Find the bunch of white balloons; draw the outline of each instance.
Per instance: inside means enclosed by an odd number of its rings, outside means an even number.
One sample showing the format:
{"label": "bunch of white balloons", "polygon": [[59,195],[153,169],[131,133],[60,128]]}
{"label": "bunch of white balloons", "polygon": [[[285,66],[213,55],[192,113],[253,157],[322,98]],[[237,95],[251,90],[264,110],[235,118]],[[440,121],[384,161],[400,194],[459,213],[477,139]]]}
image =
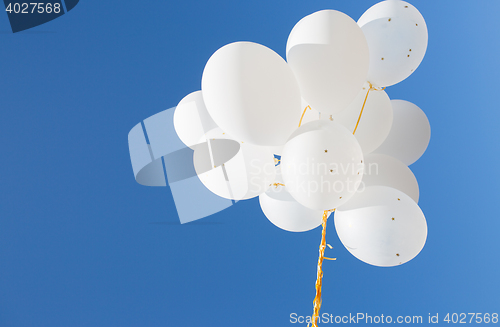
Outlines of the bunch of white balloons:
{"label": "bunch of white balloons", "polygon": [[424,154],[430,139],[430,125],[424,112],[414,104],[401,100],[391,100],[383,88],[399,83],[414,72],[424,57],[428,37],[426,24],[418,9],[405,1],[389,0],[378,3],[367,10],[357,22],[342,12],[331,10],[318,11],[301,19],[290,32],[286,48],[286,61],[274,51],[260,44],[249,42],[236,42],[223,46],[210,57],[203,71],[201,90],[190,94],[180,101],[174,115],[174,125],[179,138],[194,151],[194,167],[202,183],[211,191],[219,196],[237,201],[259,196],[262,211],[273,224],[285,230],[297,232],[310,230],[321,225],[324,211],[336,209],[334,216],[336,230],[343,244],[358,259],[376,266],[395,266],[409,261],[421,251],[427,238],[426,220],[418,205],[419,190],[416,178],[408,167]]}

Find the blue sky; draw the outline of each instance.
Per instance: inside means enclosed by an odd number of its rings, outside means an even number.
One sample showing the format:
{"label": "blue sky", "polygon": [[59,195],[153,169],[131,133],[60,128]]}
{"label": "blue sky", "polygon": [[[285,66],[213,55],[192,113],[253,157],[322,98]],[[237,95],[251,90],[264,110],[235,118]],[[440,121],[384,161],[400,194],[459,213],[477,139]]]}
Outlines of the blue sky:
{"label": "blue sky", "polygon": [[[298,234],[280,230],[265,219],[256,199],[241,202],[217,214],[191,224],[180,225],[169,188],[144,187],[135,183],[128,153],[127,134],[134,125],[153,114],[176,105],[186,94],[200,89],[203,66],[213,52],[227,43],[244,40],[262,43],[284,56],[287,37],[297,20],[320,9],[337,9],[357,20],[365,10],[378,1],[214,1],[87,1],[58,19],[25,32],[11,34],[6,14],[0,14],[0,146],[1,156],[0,239],[0,326],[289,326],[289,314],[311,315],[320,229]],[[344,249],[334,231],[333,220],[328,223],[327,241],[335,248],[326,254],[339,259],[324,264],[322,311],[339,316],[360,313],[397,316],[439,314],[440,321],[448,313],[498,313],[500,309],[498,196],[499,192],[499,118],[498,89],[500,22],[497,18],[500,2],[494,1],[413,0],[428,24],[429,42],[426,56],[417,71],[408,79],[386,90],[391,98],[412,101],[426,112],[432,127],[431,143],[423,157],[410,167],[419,181],[421,195],[419,203],[427,218],[429,233],[424,250],[413,260],[397,268],[375,268],[356,259]]]}

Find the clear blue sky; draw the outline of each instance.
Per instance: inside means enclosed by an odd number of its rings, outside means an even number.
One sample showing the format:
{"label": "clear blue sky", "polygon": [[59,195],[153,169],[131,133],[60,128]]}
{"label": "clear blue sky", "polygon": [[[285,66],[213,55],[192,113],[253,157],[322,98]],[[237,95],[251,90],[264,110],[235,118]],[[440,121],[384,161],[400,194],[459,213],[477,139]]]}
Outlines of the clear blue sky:
{"label": "clear blue sky", "polygon": [[[261,212],[257,199],[241,202],[227,210],[194,223],[180,226],[169,188],[142,187],[134,181],[127,145],[127,133],[136,123],[179,102],[186,94],[200,89],[203,66],[215,49],[234,41],[247,40],[264,44],[284,56],[287,37],[295,23],[304,16],[321,9],[339,9],[357,20],[377,0],[297,1],[88,1],[83,1],[69,13],[49,23],[18,34],[11,34],[6,14],[0,14],[0,170],[0,326],[123,326],[290,326],[289,314],[311,315],[320,229],[300,234],[285,232],[272,225]],[[361,312],[373,315],[422,315],[426,321],[428,314],[462,312],[500,313],[499,251],[500,247],[498,207],[499,187],[499,84],[500,26],[498,1],[413,0],[428,23],[429,39],[427,54],[417,72],[401,83],[386,90],[391,98],[409,100],[422,108],[430,120],[432,131],[431,142],[425,155],[411,167],[421,185],[420,205],[426,215],[429,231],[427,243],[418,257],[403,266],[392,268],[376,268],[357,260],[342,247],[330,220],[326,239],[335,247],[326,254],[339,260],[325,263],[322,312],[338,315]]]}

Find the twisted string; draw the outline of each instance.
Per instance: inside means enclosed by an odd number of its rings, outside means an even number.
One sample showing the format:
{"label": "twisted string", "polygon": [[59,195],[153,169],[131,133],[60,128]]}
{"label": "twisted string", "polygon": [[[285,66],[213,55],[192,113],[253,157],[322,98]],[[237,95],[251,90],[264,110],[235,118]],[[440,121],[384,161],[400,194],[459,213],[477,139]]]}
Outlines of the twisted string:
{"label": "twisted string", "polygon": [[335,258],[325,258],[324,253],[326,246],[326,227],[328,216],[328,212],[335,211],[335,209],[331,210],[325,210],[323,214],[322,227],[323,227],[322,234],[322,238],[319,249],[319,254],[317,272],[317,278],[315,288],[316,286],[316,295],[313,301],[314,308],[313,310],[313,314],[311,318],[311,323],[312,323],[311,327],[318,327],[317,322],[319,315],[321,304],[322,298],[321,300],[322,282],[323,274],[322,267],[323,259],[336,260]]}

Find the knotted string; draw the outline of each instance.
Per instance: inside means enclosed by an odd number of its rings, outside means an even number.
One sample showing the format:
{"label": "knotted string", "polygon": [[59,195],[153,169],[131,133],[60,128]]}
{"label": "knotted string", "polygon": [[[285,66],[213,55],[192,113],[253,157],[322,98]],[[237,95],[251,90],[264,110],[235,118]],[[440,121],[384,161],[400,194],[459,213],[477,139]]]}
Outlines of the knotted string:
{"label": "knotted string", "polygon": [[354,129],[353,134],[354,135],[357,129],[366,103],[368,98],[369,93],[373,90],[380,91],[384,90],[386,88],[377,88],[373,86],[370,82],[368,82],[370,87],[369,88],[367,92],[361,109],[356,125]]}

